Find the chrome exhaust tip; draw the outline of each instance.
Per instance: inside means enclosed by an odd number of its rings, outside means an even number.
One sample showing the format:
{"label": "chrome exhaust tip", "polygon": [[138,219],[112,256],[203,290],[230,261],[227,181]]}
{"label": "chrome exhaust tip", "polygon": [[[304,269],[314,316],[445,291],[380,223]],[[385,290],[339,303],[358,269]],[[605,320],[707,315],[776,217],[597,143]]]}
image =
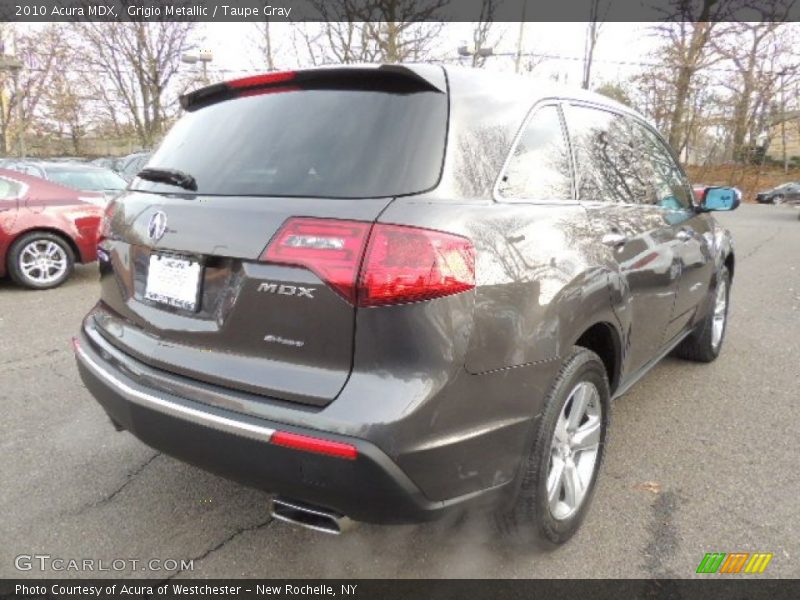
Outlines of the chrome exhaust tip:
{"label": "chrome exhaust tip", "polygon": [[331,510],[302,502],[278,497],[272,499],[271,516],[276,519],[301,526],[309,529],[334,535],[339,535],[352,527],[353,521],[347,517]]}

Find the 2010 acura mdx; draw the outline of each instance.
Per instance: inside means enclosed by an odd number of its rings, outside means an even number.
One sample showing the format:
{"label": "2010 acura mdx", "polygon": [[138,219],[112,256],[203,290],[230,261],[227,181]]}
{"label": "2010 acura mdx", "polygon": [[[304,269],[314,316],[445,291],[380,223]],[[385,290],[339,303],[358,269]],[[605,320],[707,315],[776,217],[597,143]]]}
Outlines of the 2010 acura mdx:
{"label": "2010 acura mdx", "polygon": [[469,507],[490,508],[501,530],[519,539],[562,544],[576,531],[587,510],[603,457],[611,399],[622,394],[670,350],[699,361],[714,361],[723,343],[734,259],[730,236],[707,212],[733,209],[739,203],[729,188],[708,188],[698,202],[682,169],[658,133],[631,109],[592,93],[570,92],[527,78],[430,65],[353,66],[273,73],[211,85],[181,97],[185,113],[126,192],[108,207],[99,247],[102,295],[74,342],[81,377],[113,422],[155,448],[216,473],[275,493],[274,516],[319,529],[338,532],[346,518],[375,523],[417,522]]}

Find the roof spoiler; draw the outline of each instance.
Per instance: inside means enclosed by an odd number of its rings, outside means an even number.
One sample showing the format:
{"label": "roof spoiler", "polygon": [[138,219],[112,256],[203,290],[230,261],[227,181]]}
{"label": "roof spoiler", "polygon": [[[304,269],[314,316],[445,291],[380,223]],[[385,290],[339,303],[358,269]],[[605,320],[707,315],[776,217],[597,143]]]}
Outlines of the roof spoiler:
{"label": "roof spoiler", "polygon": [[184,110],[191,111],[222,101],[237,97],[309,89],[385,90],[400,93],[411,93],[425,91],[445,92],[446,86],[443,70],[439,67],[396,65],[339,66],[291,71],[272,72],[218,83],[195,90],[180,97],[180,104]]}

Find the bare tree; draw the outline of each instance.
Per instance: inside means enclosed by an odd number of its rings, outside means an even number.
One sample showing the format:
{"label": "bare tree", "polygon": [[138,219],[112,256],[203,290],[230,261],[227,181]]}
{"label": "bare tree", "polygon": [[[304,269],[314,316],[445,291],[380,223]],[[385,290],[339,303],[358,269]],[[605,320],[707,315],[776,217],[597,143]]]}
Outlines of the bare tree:
{"label": "bare tree", "polygon": [[[6,155],[10,149],[9,138],[13,135],[19,141],[32,124],[55,72],[59,64],[59,57],[63,55],[65,44],[62,34],[62,26],[50,25],[42,29],[19,31],[7,23],[1,33],[3,40],[9,40],[13,43],[6,43],[5,52],[14,54],[21,60],[22,66],[18,71],[0,71],[0,151]],[[20,152],[24,153],[24,148],[20,147]]]}
{"label": "bare tree", "polygon": [[656,32],[665,40],[658,53],[669,78],[675,83],[671,86],[671,108],[666,128],[669,142],[679,152],[683,150],[688,140],[687,117],[687,107],[692,104],[691,94],[696,87],[696,75],[720,60],[720,56],[715,52],[712,44],[713,34],[717,33],[725,25],[724,20],[733,13],[735,0],[720,2],[716,0],[702,0],[698,3],[691,0],[673,0],[668,11],[669,22],[657,27]]}
{"label": "bare tree", "polygon": [[479,18],[473,29],[473,41],[472,66],[478,68],[484,67],[488,55],[479,52],[480,49],[493,47],[494,43],[489,41],[496,11],[498,0],[483,0],[481,4],[481,10]]}
{"label": "bare tree", "polygon": [[795,50],[798,41],[796,26],[785,22],[789,10],[795,2],[784,0],[766,0],[759,6],[764,12],[765,20],[758,22],[742,22],[734,24],[731,34],[715,41],[715,47],[720,54],[733,64],[735,73],[731,80],[725,82],[731,91],[732,116],[730,120],[731,138],[731,150],[734,158],[747,162],[751,159],[749,148],[755,145],[760,133],[769,131],[770,112],[780,86],[782,75],[784,83],[796,80],[799,73]]}
{"label": "bare tree", "polygon": [[52,78],[43,95],[40,123],[41,129],[52,136],[70,139],[73,154],[80,155],[83,149],[81,143],[91,127],[92,113],[90,108],[92,98],[86,94],[85,76],[75,70],[74,66],[76,62],[74,53],[64,47],[58,59],[60,68],[54,71]]}
{"label": "bare tree", "polygon": [[634,102],[626,85],[621,82],[606,82],[594,89],[594,91],[630,107],[635,108]]}
{"label": "bare tree", "polygon": [[122,22],[100,23],[93,22],[80,24],[83,68],[95,71],[106,83],[106,97],[123,109],[142,145],[149,147],[155,143],[163,131],[165,123],[175,110],[174,103],[168,103],[166,95],[179,70],[182,54],[194,47],[188,36],[195,24],[189,22]]}
{"label": "bare tree", "polygon": [[269,19],[265,21],[253,24],[255,36],[255,43],[258,53],[258,66],[274,72],[276,65],[274,56],[275,52],[273,40],[273,33],[271,29],[271,25]]}
{"label": "bare tree", "polygon": [[308,55],[311,64],[322,64],[328,62],[346,63],[363,62],[397,62],[422,60],[429,57],[431,49],[436,42],[443,26],[441,21],[434,21],[449,0],[309,0],[323,21],[321,28],[305,27],[299,30],[300,46]]}

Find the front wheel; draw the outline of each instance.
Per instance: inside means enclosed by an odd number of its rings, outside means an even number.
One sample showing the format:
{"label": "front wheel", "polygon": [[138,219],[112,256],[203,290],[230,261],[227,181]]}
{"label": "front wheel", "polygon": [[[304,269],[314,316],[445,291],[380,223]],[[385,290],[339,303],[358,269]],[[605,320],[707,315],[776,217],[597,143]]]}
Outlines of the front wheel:
{"label": "front wheel", "polygon": [[776,206],[782,205],[784,203],[784,199],[783,195],[778,194],[773,197],[772,203]]}
{"label": "front wheel", "polygon": [[9,256],[9,273],[11,277],[17,284],[34,289],[49,289],[61,285],[70,275],[74,266],[74,254],[68,243],[60,236],[47,232],[33,232],[23,236],[11,245]]}
{"label": "front wheel", "polygon": [[729,271],[723,265],[718,276],[713,301],[707,314],[692,333],[676,348],[676,355],[683,358],[700,362],[711,362],[719,356],[727,329],[727,322],[731,283]]}
{"label": "front wheel", "polygon": [[499,530],[512,541],[552,548],[569,540],[579,528],[588,510],[603,457],[609,417],[610,390],[603,361],[592,351],[576,346],[565,360],[546,400],[544,412],[539,422],[535,441],[522,467],[520,488],[511,509],[495,516]]}

